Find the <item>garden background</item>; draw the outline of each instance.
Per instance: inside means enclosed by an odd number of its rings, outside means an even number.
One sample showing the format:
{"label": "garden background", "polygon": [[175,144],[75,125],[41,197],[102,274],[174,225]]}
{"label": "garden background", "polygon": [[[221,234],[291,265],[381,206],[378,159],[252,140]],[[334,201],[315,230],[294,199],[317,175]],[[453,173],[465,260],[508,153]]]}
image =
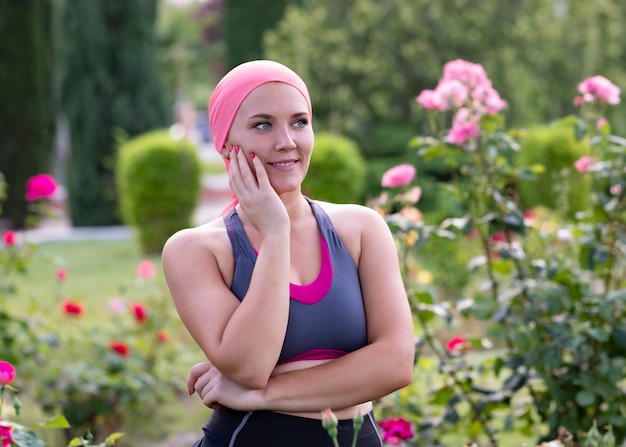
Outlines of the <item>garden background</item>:
{"label": "garden background", "polygon": [[[159,269],[159,246],[173,230],[207,221],[228,198],[222,165],[213,155],[204,111],[215,81],[231,66],[261,56],[281,61],[300,73],[311,89],[316,127],[315,175],[304,187],[312,197],[368,204],[384,213],[396,235],[416,316],[416,384],[380,402],[379,417],[406,418],[415,431],[408,445],[457,445],[471,440],[492,445],[518,445],[556,437],[559,428],[568,428],[576,439],[597,421],[603,433],[610,424],[623,441],[626,412],[621,384],[625,368],[624,275],[624,139],[626,124],[623,104],[593,91],[580,91],[582,81],[601,74],[618,87],[626,86],[625,5],[617,0],[503,2],[495,0],[298,1],[176,2],[137,0],[95,3],[76,0],[37,1],[0,4],[1,116],[0,172],[4,175],[0,228],[4,236],[1,256],[2,357],[16,366],[25,426],[47,415],[63,413],[72,425],[68,438],[90,430],[101,438],[118,430],[126,433],[116,444],[138,446],[197,430],[209,414],[196,400],[181,395],[186,370],[201,358],[174,315]],[[460,60],[478,63],[506,105],[495,113],[481,113],[467,139],[450,141],[451,109],[415,101],[419,94],[440,84],[445,64]],[[380,183],[391,167],[409,164],[418,172],[407,184]],[[43,173],[52,174],[57,188],[27,199],[29,180]],[[67,445],[58,432],[43,432],[49,445]],[[49,242],[50,231],[67,240]]]}

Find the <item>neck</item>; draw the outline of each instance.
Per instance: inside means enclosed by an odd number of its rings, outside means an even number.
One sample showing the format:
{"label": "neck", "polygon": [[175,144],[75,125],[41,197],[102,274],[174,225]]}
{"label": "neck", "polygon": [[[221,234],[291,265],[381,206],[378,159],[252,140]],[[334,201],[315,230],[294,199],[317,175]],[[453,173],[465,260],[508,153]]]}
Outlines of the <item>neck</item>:
{"label": "neck", "polygon": [[285,207],[292,222],[307,214],[310,208],[307,202],[302,194],[298,191],[297,193],[284,194],[280,196],[281,200],[282,200]]}

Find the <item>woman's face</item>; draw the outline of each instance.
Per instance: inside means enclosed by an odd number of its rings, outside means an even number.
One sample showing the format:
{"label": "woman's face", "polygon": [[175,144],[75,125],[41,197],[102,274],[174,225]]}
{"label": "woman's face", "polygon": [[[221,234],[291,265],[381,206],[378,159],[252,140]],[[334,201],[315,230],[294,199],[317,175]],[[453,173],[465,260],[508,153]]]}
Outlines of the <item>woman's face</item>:
{"label": "woman's face", "polygon": [[287,84],[276,82],[272,82],[261,85],[253,90],[241,104],[236,114],[225,144],[227,150],[232,145],[241,147],[249,159],[250,153],[254,152],[263,163],[273,188],[280,194],[300,189],[301,184],[307,172],[314,143],[314,135],[307,101],[297,89]]}

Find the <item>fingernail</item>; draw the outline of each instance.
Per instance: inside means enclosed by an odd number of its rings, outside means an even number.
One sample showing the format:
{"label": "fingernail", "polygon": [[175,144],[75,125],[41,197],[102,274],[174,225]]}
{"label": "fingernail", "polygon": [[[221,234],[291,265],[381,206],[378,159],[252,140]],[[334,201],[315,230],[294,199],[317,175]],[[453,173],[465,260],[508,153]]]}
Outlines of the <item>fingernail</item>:
{"label": "fingernail", "polygon": [[190,390],[188,390],[188,392],[190,396],[193,395],[194,391]]}
{"label": "fingernail", "polygon": [[235,146],[235,149],[237,153],[239,153],[241,148],[239,146]]}
{"label": "fingernail", "polygon": [[253,153],[252,151],[250,155],[253,160],[256,156],[254,152]]}

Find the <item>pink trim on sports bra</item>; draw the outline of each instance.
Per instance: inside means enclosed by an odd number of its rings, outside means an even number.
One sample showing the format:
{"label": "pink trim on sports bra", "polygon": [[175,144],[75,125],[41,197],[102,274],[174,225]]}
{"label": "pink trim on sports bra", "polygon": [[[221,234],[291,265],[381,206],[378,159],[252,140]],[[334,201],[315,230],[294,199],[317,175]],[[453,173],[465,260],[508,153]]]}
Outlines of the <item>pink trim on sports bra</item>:
{"label": "pink trim on sports bra", "polygon": [[341,357],[348,352],[332,349],[327,349],[321,348],[319,349],[314,349],[284,361],[279,364],[289,363],[294,361],[309,360],[316,360],[335,359]]}
{"label": "pink trim on sports bra", "polygon": [[[328,292],[331,286],[333,274],[332,269],[332,263],[329,250],[325,239],[320,234],[321,260],[321,266],[320,271],[316,279],[309,284],[301,285],[290,283],[290,297],[304,304],[314,304],[320,301]],[[258,255],[256,248],[254,251]]]}
{"label": "pink trim on sports bra", "polygon": [[305,285],[299,285],[290,283],[290,297],[305,304],[313,304],[324,298],[330,288],[332,281],[332,264],[330,254],[326,242],[322,236],[320,236],[321,258],[321,267],[317,278],[312,283]]}

